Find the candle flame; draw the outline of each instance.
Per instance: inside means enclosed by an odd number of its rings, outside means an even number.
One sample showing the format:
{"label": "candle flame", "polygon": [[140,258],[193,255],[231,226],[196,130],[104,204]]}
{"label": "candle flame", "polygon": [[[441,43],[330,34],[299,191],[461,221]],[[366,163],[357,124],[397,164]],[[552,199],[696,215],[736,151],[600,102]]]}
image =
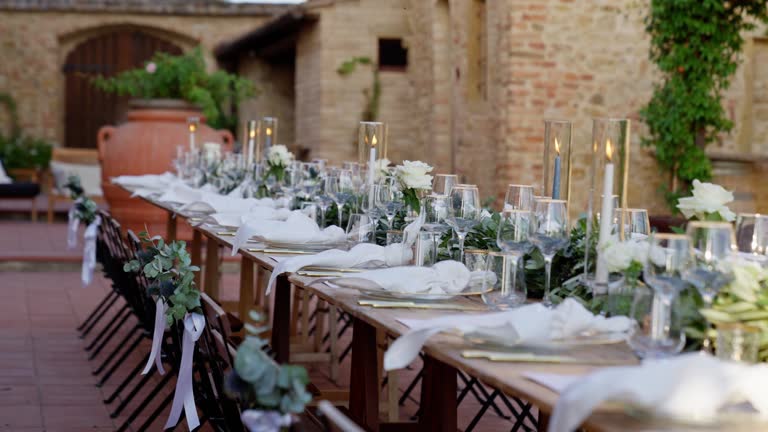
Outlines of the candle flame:
{"label": "candle flame", "polygon": [[272,129],[269,127],[267,127],[266,130],[266,134],[267,136],[271,136],[272,134]]}
{"label": "candle flame", "polygon": [[613,152],[611,140],[609,138],[606,143],[606,156],[608,160],[608,162],[612,162],[612,156]]}
{"label": "candle flame", "polygon": [[557,138],[554,139],[555,149],[558,155],[560,154],[560,146],[559,142]]}
{"label": "candle flame", "polygon": [[200,120],[196,117],[189,117],[188,120],[188,125],[189,131],[193,133],[196,131],[199,121]]}
{"label": "candle flame", "polygon": [[376,135],[373,135],[371,143],[371,144],[374,148],[377,144],[378,142]]}
{"label": "candle flame", "polygon": [[249,137],[251,138],[255,138],[256,133],[255,129],[250,129],[249,132]]}

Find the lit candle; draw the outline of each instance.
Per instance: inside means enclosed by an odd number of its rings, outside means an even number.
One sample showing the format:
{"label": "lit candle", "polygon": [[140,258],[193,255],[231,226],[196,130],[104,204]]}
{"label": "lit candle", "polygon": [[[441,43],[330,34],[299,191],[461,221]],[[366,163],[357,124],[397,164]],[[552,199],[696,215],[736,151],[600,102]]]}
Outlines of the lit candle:
{"label": "lit candle", "polygon": [[602,252],[600,248],[606,244],[610,239],[612,230],[613,214],[613,191],[614,165],[612,162],[612,144],[609,138],[606,143],[606,162],[605,167],[603,189],[602,203],[600,219],[600,226],[598,244],[598,255],[595,280],[599,284],[608,284],[608,272]]}
{"label": "lit candle", "polygon": [[554,160],[554,175],[552,189],[552,199],[560,199],[560,183],[561,169],[560,148],[559,141],[555,137],[554,142],[556,152],[556,156]]}
{"label": "lit candle", "polygon": [[191,152],[196,153],[195,135],[199,122],[199,117],[188,117],[188,125],[190,136],[189,147]]}
{"label": "lit candle", "polygon": [[264,144],[267,149],[271,147],[272,145],[272,136],[273,132],[271,127],[267,126],[266,125],[265,133],[266,135]]}
{"label": "lit candle", "polygon": [[[375,199],[374,194],[375,173],[376,169],[376,146],[378,142],[375,132],[370,143],[371,147],[368,165],[368,175],[369,197],[369,207],[372,207]],[[365,139],[366,144],[368,143],[368,139],[366,134]]]}
{"label": "lit candle", "polygon": [[248,133],[247,156],[247,167],[250,169],[254,161],[254,156],[255,144],[254,142],[256,134],[256,121],[252,120],[248,122]]}

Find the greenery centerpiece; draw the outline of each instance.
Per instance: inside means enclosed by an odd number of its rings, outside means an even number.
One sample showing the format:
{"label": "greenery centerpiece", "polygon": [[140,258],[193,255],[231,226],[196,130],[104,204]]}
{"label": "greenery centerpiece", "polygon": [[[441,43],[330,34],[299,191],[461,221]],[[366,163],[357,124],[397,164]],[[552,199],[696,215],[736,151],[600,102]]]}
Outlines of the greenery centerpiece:
{"label": "greenery centerpiece", "polygon": [[73,175],[68,178],[67,183],[63,186],[70,192],[70,197],[73,201],[73,217],[87,225],[93,223],[96,218],[96,212],[98,209],[98,205],[92,199],[85,195],[79,176]]}
{"label": "greenery centerpiece", "polygon": [[168,307],[166,314],[167,325],[172,325],[177,321],[183,320],[188,313],[202,314],[200,299],[200,293],[195,284],[194,275],[200,268],[191,264],[191,257],[186,248],[186,242],[182,241],[165,242],[163,238],[159,236],[150,237],[147,232],[140,232],[139,236],[144,246],[144,250],[139,253],[138,258],[124,264],[124,272],[141,272],[151,283],[149,287],[149,294],[160,296]]}
{"label": "greenery centerpiece", "polygon": [[91,82],[98,88],[106,92],[148,99],[182,99],[199,106],[202,110],[210,126],[217,129],[225,128],[234,131],[238,123],[236,115],[228,116],[223,108],[231,103],[236,104],[256,94],[255,88],[251,81],[223,71],[208,72],[201,48],[198,47],[188,52],[177,56],[161,52],[156,53],[144,67],[126,71],[109,78],[101,76],[95,77]]}
{"label": "greenery centerpiece", "polygon": [[16,102],[9,93],[0,92],[0,105],[4,106],[8,117],[10,131],[6,132],[0,131],[0,161],[6,170],[11,171],[18,169],[30,169],[40,170],[48,168],[52,154],[52,145],[45,140],[24,135],[20,126]]}
{"label": "greenery centerpiece", "polygon": [[264,176],[265,180],[271,178],[279,183],[284,181],[286,170],[294,160],[294,155],[289,151],[285,145],[274,145],[267,149],[265,157],[266,169]]}
{"label": "greenery centerpiece", "polygon": [[[227,376],[226,389],[229,396],[237,400],[245,410],[242,416],[243,421],[250,431],[276,430],[289,427],[293,421],[292,414],[300,414],[312,398],[306,389],[309,379],[306,369],[302,366],[288,365],[279,365],[263,350],[268,343],[258,335],[267,331],[269,327],[256,327],[246,323],[247,336],[237,349],[233,370]],[[265,317],[251,311],[251,318],[256,322],[263,322]]]}

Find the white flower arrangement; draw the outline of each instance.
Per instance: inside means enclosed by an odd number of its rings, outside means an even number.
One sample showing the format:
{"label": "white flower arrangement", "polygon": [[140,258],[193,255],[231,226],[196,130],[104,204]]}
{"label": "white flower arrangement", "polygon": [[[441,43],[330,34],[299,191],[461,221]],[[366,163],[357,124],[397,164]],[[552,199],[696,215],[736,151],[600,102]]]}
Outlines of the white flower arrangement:
{"label": "white flower arrangement", "polygon": [[267,163],[271,166],[279,166],[286,167],[294,160],[294,156],[288,149],[285,145],[274,145],[269,148],[266,153]]}
{"label": "white flower arrangement", "polygon": [[421,161],[411,161],[405,160],[402,165],[398,165],[395,170],[395,176],[399,183],[402,190],[405,203],[415,211],[420,213],[420,203],[418,191],[429,191],[432,187],[433,176],[427,174],[432,171],[433,167]]}
{"label": "white flower arrangement", "polygon": [[387,158],[383,158],[376,161],[375,174],[376,178],[378,179],[386,177],[389,175],[389,166],[392,162]]}
{"label": "white flower arrangement", "polygon": [[699,220],[722,220],[731,222],[735,220],[736,215],[726,205],[734,200],[733,193],[718,185],[710,183],[703,183],[698,180],[694,180],[693,185],[692,196],[679,199],[677,207],[687,219],[697,218]]}
{"label": "white flower arrangement", "polygon": [[641,240],[634,240],[618,241],[614,240],[609,242],[603,250],[602,256],[607,266],[609,272],[615,273],[624,272],[634,264],[638,265],[642,267],[648,258],[649,248],[647,241]]}

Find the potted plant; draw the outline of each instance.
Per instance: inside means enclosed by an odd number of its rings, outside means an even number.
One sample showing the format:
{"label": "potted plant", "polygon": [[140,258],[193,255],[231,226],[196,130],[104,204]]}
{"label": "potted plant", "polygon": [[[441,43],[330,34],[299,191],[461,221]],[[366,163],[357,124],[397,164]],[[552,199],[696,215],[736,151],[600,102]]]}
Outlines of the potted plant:
{"label": "potted plant", "polygon": [[231,133],[223,128],[234,128],[236,120],[226,114],[223,107],[255,95],[255,89],[251,82],[223,71],[208,72],[201,49],[197,48],[179,56],[157,53],[144,67],[123,72],[113,77],[95,77],[91,83],[106,92],[136,97],[130,104],[126,122],[118,126],[103,126],[98,133],[99,156],[102,166],[102,189],[113,214],[124,225],[139,232],[145,223],[161,223],[165,212],[131,200],[128,193],[110,184],[109,178],[122,175],[158,174],[168,170],[175,155],[177,146],[187,146],[190,141],[190,132],[187,125],[189,117],[197,117],[201,123],[195,132],[195,141],[199,146],[206,142],[215,142],[231,148],[233,139]]}

